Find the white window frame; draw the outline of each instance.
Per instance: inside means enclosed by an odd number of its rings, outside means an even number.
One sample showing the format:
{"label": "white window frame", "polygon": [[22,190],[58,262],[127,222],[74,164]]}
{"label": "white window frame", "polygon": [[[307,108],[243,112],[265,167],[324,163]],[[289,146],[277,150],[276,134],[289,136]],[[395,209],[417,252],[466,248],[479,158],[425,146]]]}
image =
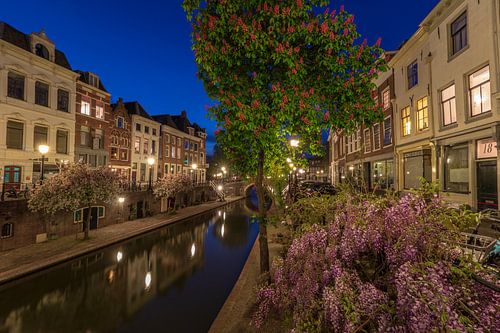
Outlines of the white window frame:
{"label": "white window frame", "polygon": [[389,87],[387,87],[382,93],[382,99],[383,109],[386,110],[390,108],[390,94]]}
{"label": "white window frame", "polygon": [[385,133],[386,129],[385,124],[385,122],[388,118],[390,122],[392,117],[393,116],[389,115],[388,116],[384,118],[383,127],[383,136],[381,137],[382,141],[382,146],[384,147],[388,147],[392,145],[393,143],[393,125],[391,121],[391,123],[390,132],[391,130],[390,137],[390,143],[386,145],[385,142]]}
{"label": "white window frame", "polygon": [[[373,125],[373,144],[372,151],[376,151],[380,150],[382,145],[380,141],[380,124],[378,123]],[[376,144],[377,140],[375,138],[376,128],[378,128],[378,133],[379,137],[378,144],[379,142],[378,149]]]}
{"label": "white window frame", "polygon": [[104,106],[97,104],[96,107],[96,118],[100,119],[104,119],[105,118],[104,111]]}
{"label": "white window frame", "polygon": [[85,115],[90,116],[91,113],[90,108],[91,110],[91,106],[90,102],[86,101],[82,99],[81,103],[80,112],[81,114]]}
{"label": "white window frame", "polygon": [[[365,153],[369,153],[372,151],[371,136],[371,132],[370,128],[366,128],[365,130],[364,128],[364,151]],[[367,143],[368,141],[368,145]]]}

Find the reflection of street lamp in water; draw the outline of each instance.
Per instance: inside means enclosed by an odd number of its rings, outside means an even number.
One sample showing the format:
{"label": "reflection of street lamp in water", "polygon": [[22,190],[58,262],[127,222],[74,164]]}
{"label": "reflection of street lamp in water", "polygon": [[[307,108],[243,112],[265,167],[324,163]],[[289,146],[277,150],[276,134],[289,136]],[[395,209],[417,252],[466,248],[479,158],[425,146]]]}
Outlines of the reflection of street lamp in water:
{"label": "reflection of street lamp in water", "polygon": [[146,290],[149,289],[152,281],[152,277],[151,272],[147,272],[145,278],[145,288]]}
{"label": "reflection of street lamp in water", "polygon": [[196,252],[196,247],[194,243],[193,243],[191,247],[191,257],[195,257],[194,256]]}
{"label": "reflection of street lamp in water", "polygon": [[225,229],[224,223],[223,225],[222,223],[221,230],[221,237],[224,237]]}

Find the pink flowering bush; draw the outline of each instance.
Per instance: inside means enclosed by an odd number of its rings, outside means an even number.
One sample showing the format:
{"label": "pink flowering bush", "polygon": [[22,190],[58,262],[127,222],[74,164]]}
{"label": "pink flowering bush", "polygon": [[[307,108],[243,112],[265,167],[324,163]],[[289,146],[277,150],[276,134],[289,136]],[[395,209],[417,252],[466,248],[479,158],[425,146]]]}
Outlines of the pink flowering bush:
{"label": "pink flowering bush", "polygon": [[191,179],[186,175],[180,174],[175,175],[167,175],[155,182],[153,186],[153,194],[158,198],[167,197],[175,197],[176,194],[183,191],[187,191],[191,190],[193,185]]}
{"label": "pink flowering bush", "polygon": [[425,200],[419,195],[408,195],[400,199],[393,197],[377,198],[359,194],[342,194],[338,200],[329,200],[331,212],[323,225],[314,225],[295,239],[283,259],[275,263],[274,280],[272,284],[262,288],[257,295],[259,307],[254,316],[253,322],[258,328],[272,312],[288,320],[296,332],[321,332],[325,331],[342,332],[450,332],[495,332],[500,326],[500,320],[497,309],[500,302],[500,294],[475,281],[472,276],[481,275],[499,286],[498,278],[487,274],[485,270],[459,256],[455,248],[463,222],[459,221],[461,214],[453,212],[438,199]]}

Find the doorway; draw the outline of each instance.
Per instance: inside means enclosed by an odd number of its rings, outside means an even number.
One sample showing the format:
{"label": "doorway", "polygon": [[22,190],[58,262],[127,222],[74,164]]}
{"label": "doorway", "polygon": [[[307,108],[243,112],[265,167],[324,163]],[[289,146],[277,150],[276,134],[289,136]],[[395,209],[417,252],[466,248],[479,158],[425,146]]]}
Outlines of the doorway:
{"label": "doorway", "polygon": [[[91,214],[89,226],[90,228],[88,229],[93,230],[98,228],[98,207],[92,207],[91,210]],[[88,208],[84,208],[83,211],[83,221],[87,221],[86,220],[88,216],[89,209]],[[85,224],[83,224],[83,232],[85,228]]]}
{"label": "doorway", "polygon": [[498,200],[497,177],[497,165],[496,161],[482,161],[477,163],[477,206],[479,211],[486,209],[498,209]]}
{"label": "doorway", "polygon": [[3,182],[5,187],[4,190],[6,191],[11,189],[15,189],[17,192],[20,188],[21,180],[21,167],[19,166],[5,166],[4,171],[4,177]]}

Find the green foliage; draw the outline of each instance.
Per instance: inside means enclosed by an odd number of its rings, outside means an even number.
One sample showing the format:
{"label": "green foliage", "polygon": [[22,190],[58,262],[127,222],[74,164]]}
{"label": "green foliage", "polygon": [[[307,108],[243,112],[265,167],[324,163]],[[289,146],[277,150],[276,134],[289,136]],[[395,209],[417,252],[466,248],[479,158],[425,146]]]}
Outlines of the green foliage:
{"label": "green foliage", "polygon": [[375,86],[372,82],[379,72],[387,69],[378,43],[370,47],[366,42],[357,42],[360,36],[354,23],[354,16],[344,10],[319,12],[318,7],[325,6],[330,2],[323,0],[270,0],[266,2],[259,0],[184,0],[183,6],[193,26],[193,48],[199,69],[198,76],[203,82],[208,95],[219,103],[209,108],[209,114],[218,124],[216,135],[227,156],[242,174],[256,175],[259,153],[265,152],[265,168],[272,163],[280,163],[286,167],[285,158],[293,155],[287,141],[291,135],[300,137],[299,151],[319,154],[321,150],[320,134],[323,129],[352,129],[364,123],[368,125],[381,119],[382,111],[372,98],[371,92]]}

